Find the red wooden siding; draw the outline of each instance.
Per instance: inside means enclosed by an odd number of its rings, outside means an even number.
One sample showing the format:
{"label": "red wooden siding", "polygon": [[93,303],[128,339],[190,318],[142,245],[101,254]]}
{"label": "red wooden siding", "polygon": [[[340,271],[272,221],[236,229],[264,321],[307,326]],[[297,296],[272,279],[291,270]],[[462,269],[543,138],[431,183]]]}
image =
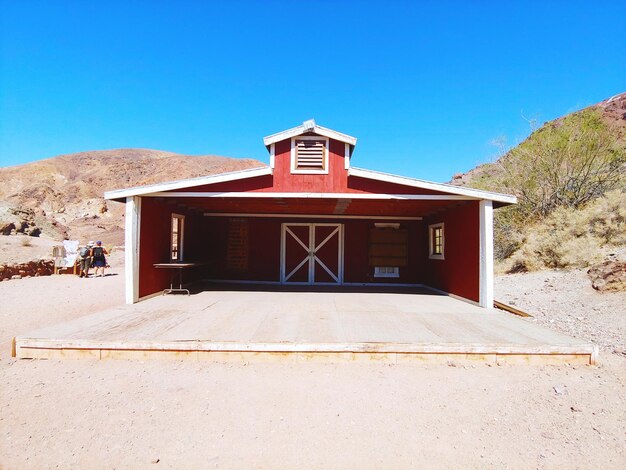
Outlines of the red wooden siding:
{"label": "red wooden siding", "polygon": [[[426,252],[427,266],[426,284],[453,294],[478,302],[479,298],[479,271],[480,267],[479,252],[479,202],[471,201],[460,206],[446,211],[439,215],[423,220],[427,238],[428,225],[444,222],[444,260],[429,259]],[[427,247],[428,242],[426,237],[424,242]]]}
{"label": "red wooden siding", "polygon": [[[170,258],[171,228],[171,219],[172,213],[185,215],[184,240],[183,252],[184,260],[196,260],[200,252],[200,223],[202,219],[202,215],[174,206],[153,198],[142,198],[140,232],[139,288],[139,298],[144,297],[169,287],[170,271],[165,269],[157,269],[152,265],[156,263],[168,262]],[[199,269],[193,271],[185,270],[184,279],[190,281],[203,276]]]}
{"label": "red wooden siding", "polygon": [[213,198],[181,198],[177,200],[186,205],[199,208],[207,212],[233,213],[278,214],[360,215],[373,216],[406,216],[411,217],[424,216],[432,212],[445,209],[456,201],[445,200],[376,200],[366,199],[304,198]]}
{"label": "red wooden siding", "polygon": [[206,241],[202,255],[204,260],[208,262],[207,274],[209,278],[216,279],[269,281],[278,281],[280,276],[280,222],[275,220],[247,218],[249,237],[247,270],[229,271],[228,267],[226,247],[228,242],[229,218],[223,217],[210,218],[204,217],[202,231],[203,237]]}
{"label": "red wooden siding", "polygon": [[275,144],[275,157],[274,182],[272,190],[278,192],[341,192],[347,185],[347,173],[344,166],[344,155],[345,147],[343,143],[329,139],[328,160],[328,174],[291,174],[291,143],[289,139]]}
{"label": "red wooden siding", "polygon": [[369,266],[369,230],[374,227],[374,223],[366,220],[358,220],[345,223],[345,238],[344,253],[345,257],[344,278],[345,282],[354,283],[420,283],[424,282],[426,246],[424,242],[422,221],[401,222],[401,228],[409,229],[409,266],[400,268],[400,278],[374,278],[374,267]]}

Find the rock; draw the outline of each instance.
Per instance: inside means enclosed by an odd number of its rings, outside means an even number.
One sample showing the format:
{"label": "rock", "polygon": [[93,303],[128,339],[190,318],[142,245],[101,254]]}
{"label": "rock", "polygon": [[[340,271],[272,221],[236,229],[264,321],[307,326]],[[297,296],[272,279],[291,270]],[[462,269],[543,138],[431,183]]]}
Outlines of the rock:
{"label": "rock", "polygon": [[24,233],[27,228],[28,230],[28,224],[26,221],[22,220],[15,223],[15,231],[18,233]]}
{"label": "rock", "polygon": [[568,391],[565,385],[561,385],[563,386],[554,386],[553,389],[556,395],[567,395],[568,393]]}
{"label": "rock", "polygon": [[599,291],[626,291],[626,262],[620,261],[606,261],[591,267],[587,272],[591,280],[593,288]]}
{"label": "rock", "polygon": [[4,222],[0,222],[0,234],[5,235],[11,235],[12,231],[16,230],[15,229],[15,224],[11,222],[9,223]]}
{"label": "rock", "polygon": [[19,275],[13,275],[11,278],[11,280],[18,280],[22,278],[22,276],[18,274]]}
{"label": "rock", "polygon": [[34,226],[33,227],[29,227],[29,228],[26,233],[32,237],[38,237],[40,236],[42,232],[41,228]]}

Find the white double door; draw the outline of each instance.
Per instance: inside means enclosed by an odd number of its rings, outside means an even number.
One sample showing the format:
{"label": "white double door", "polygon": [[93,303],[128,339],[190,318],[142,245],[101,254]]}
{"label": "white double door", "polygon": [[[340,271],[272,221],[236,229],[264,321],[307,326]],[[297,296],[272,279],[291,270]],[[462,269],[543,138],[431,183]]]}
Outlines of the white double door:
{"label": "white double door", "polygon": [[330,223],[283,223],[281,231],[281,283],[286,284],[317,285],[339,285],[343,283],[343,225]]}

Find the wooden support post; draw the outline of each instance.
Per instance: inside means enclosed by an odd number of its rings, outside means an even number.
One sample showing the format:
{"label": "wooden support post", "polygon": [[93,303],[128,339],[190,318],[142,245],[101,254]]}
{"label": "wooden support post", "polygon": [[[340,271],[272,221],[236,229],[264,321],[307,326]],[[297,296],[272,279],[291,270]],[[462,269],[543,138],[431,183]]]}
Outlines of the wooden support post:
{"label": "wooden support post", "polygon": [[494,265],[493,258],[494,254],[493,249],[493,204],[491,200],[481,200],[479,204],[480,256],[480,264],[479,303],[481,307],[493,309],[494,304]]}
{"label": "wooden support post", "polygon": [[125,230],[125,300],[127,304],[132,304],[137,302],[139,298],[139,243],[141,212],[141,198],[137,196],[126,197]]}

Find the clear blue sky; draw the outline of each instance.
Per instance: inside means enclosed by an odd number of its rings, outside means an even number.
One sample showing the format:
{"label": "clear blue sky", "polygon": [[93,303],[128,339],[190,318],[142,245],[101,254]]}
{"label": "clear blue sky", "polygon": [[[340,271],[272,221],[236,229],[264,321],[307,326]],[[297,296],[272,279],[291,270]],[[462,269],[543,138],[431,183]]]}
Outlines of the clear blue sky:
{"label": "clear blue sky", "polygon": [[492,158],[496,151],[489,141],[503,135],[512,145],[530,133],[522,115],[546,121],[626,90],[626,1],[459,2],[237,1],[221,2],[159,1],[85,2],[0,0],[0,167],[78,151],[127,147],[153,148],[188,154],[213,154],[269,160],[261,138],[313,118],[320,124],[359,138],[353,162],[356,166],[440,181]]}

